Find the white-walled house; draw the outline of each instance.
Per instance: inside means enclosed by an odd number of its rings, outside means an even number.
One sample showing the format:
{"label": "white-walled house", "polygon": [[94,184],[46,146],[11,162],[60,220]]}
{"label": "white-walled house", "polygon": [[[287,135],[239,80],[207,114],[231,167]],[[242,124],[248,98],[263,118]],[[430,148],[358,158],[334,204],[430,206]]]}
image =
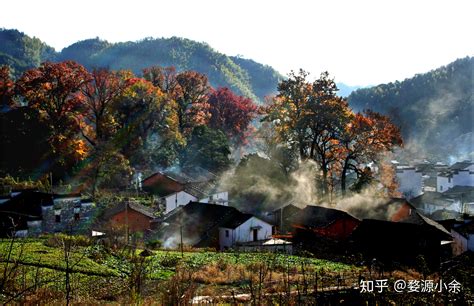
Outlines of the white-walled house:
{"label": "white-walled house", "polygon": [[219,239],[220,249],[222,250],[230,248],[238,244],[255,241],[261,241],[270,238],[272,234],[272,225],[250,214],[241,214],[243,215],[239,218],[234,219],[222,225],[219,229]]}
{"label": "white-walled house", "polygon": [[250,214],[243,213],[233,207],[209,203],[191,202],[175,212],[166,216],[156,228],[155,237],[163,241],[164,247],[176,247],[182,239],[183,244],[195,247],[209,247],[222,250],[233,247],[239,243],[264,240],[270,238],[272,234],[272,225]]}
{"label": "white-walled house", "polygon": [[422,172],[417,170],[415,167],[407,166],[402,166],[400,165],[396,167],[396,174],[399,185],[398,191],[404,195],[408,199],[418,196],[422,194],[422,189],[423,185],[422,180]]}
{"label": "white-walled house", "polygon": [[470,220],[465,223],[450,230],[453,237],[453,242],[452,247],[453,255],[457,256],[467,251],[474,251],[474,220]]}
{"label": "white-walled house", "polygon": [[[202,193],[191,190],[186,188],[185,190],[174,193],[164,197],[163,198],[165,205],[165,214],[167,214],[179,207],[187,205],[188,203],[197,201],[201,203],[207,203],[228,206],[229,201],[228,196],[228,192],[217,192],[210,195],[206,196]],[[204,198],[200,198],[200,196]]]}
{"label": "white-walled house", "polygon": [[444,211],[454,213],[460,216],[463,214],[474,215],[474,187],[466,186],[455,186],[442,193],[440,192],[425,192],[421,195],[410,200],[410,201],[414,206],[425,214],[430,215],[438,211]]}
{"label": "white-walled house", "polygon": [[467,161],[458,162],[449,167],[449,171],[440,172],[437,177],[437,192],[446,192],[447,190],[456,186],[474,186],[474,163]]}
{"label": "white-walled house", "polygon": [[185,191],[180,191],[175,193],[174,193],[164,197],[165,207],[165,214],[169,213],[180,206],[183,206],[187,204],[192,201],[196,201],[199,199]]}
{"label": "white-walled house", "polygon": [[224,192],[217,192],[212,194],[205,198],[201,198],[199,201],[199,202],[204,203],[216,204],[221,205],[228,206],[229,200],[228,192],[226,191],[222,191]]}

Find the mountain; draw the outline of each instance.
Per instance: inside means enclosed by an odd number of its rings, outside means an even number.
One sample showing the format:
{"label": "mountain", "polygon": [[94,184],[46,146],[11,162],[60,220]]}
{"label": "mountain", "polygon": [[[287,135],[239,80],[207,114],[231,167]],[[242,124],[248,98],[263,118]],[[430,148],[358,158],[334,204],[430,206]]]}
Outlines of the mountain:
{"label": "mountain", "polygon": [[42,61],[49,60],[54,61],[73,60],[80,63],[89,69],[97,67],[107,67],[114,70],[123,69],[132,70],[135,74],[140,75],[143,68],[155,65],[164,66],[175,66],[178,71],[189,70],[194,70],[207,75],[210,83],[214,87],[228,87],[238,94],[260,101],[267,95],[275,93],[278,82],[283,78],[279,73],[269,66],[263,65],[248,59],[237,57],[230,57],[216,51],[207,44],[177,37],[156,39],[148,38],[135,42],[112,43],[96,38],[77,42],[65,48],[61,52],[57,52],[36,38],[31,38],[16,30],[8,30],[2,29],[0,33],[0,65],[7,64],[13,66],[16,77],[27,69],[39,65]]}
{"label": "mountain", "polygon": [[342,97],[347,97],[354,91],[358,89],[362,88],[362,86],[353,86],[347,85],[343,83],[336,83],[338,90],[337,94]]}
{"label": "mountain", "polygon": [[447,158],[451,157],[464,158],[474,158],[474,140],[473,136],[474,124],[473,74],[474,68],[474,57],[467,57],[455,61],[447,65],[423,74],[418,74],[401,82],[397,81],[393,83],[383,84],[374,87],[359,89],[351,93],[348,98],[351,107],[356,110],[371,109],[389,115],[401,128],[408,151],[414,153],[413,157],[426,157]]}
{"label": "mountain", "polygon": [[31,38],[16,30],[10,30],[0,29],[0,65],[9,65],[14,76],[19,76],[24,71],[31,68],[39,66],[42,61],[53,60],[56,58],[57,54],[54,49],[36,38]]}

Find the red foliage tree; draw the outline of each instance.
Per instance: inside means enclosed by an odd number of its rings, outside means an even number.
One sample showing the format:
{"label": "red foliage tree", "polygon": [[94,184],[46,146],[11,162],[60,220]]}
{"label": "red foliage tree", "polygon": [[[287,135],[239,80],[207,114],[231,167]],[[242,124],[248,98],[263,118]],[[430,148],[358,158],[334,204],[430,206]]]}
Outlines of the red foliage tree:
{"label": "red foliage tree", "polygon": [[178,85],[173,96],[178,104],[178,121],[179,131],[184,135],[188,136],[195,126],[207,124],[210,116],[208,108],[207,97],[210,88],[207,77],[203,74],[193,71],[185,71],[177,75],[176,78]]}
{"label": "red foliage tree", "polygon": [[246,137],[248,134],[251,122],[257,114],[258,108],[256,104],[251,99],[234,94],[229,88],[219,88],[216,90],[211,90],[208,101],[211,117],[208,125],[212,128],[221,130],[237,145],[244,144],[246,141]]}
{"label": "red foliage tree", "polygon": [[13,98],[14,92],[14,83],[10,76],[10,67],[8,66],[1,66],[0,69],[0,106],[1,108],[8,107],[12,107],[14,104]]}
{"label": "red foliage tree", "polygon": [[26,71],[16,83],[16,89],[18,93],[26,99],[30,107],[38,109],[41,115],[42,120],[48,125],[51,131],[51,135],[48,140],[52,146],[54,152],[59,152],[62,158],[69,156],[76,160],[82,159],[86,156],[87,150],[83,141],[77,138],[79,130],[79,125],[76,117],[83,105],[83,99],[80,94],[80,90],[83,85],[90,80],[90,75],[82,65],[72,61],[67,61],[58,63],[45,62],[38,68],[34,68]]}

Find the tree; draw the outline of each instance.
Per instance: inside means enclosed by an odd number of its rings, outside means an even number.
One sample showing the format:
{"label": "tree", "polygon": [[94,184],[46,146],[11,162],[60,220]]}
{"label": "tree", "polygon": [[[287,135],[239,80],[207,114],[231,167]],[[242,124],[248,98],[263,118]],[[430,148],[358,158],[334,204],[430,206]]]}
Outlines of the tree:
{"label": "tree", "polygon": [[14,93],[14,83],[12,79],[11,78],[10,71],[10,67],[8,66],[0,66],[0,109],[14,107],[15,103],[13,99]]}
{"label": "tree", "polygon": [[152,67],[143,69],[143,78],[148,81],[152,83],[154,86],[159,88],[163,92],[170,95],[172,99],[176,91],[178,85],[176,69],[173,66],[169,67],[152,66]]}
{"label": "tree", "polygon": [[115,134],[117,127],[114,111],[114,105],[122,95],[126,89],[136,81],[129,72],[112,72],[107,69],[103,68],[101,69],[94,69],[91,74],[91,79],[81,89],[83,97],[84,111],[84,117],[88,120],[83,120],[83,135],[93,147],[102,142],[108,140]]}
{"label": "tree", "polygon": [[298,149],[300,159],[304,159],[307,157],[305,140],[307,134],[307,130],[303,123],[302,119],[305,114],[305,110],[312,88],[311,84],[307,82],[306,78],[310,74],[301,69],[296,75],[293,71],[289,74],[289,78],[278,83],[278,94],[271,105],[265,109],[266,115],[261,121],[272,122],[274,126],[279,141],[285,143],[289,146]]}
{"label": "tree", "polygon": [[353,170],[360,175],[363,170],[359,169],[359,165],[371,162],[377,162],[382,154],[392,150],[395,147],[403,144],[399,128],[391,122],[388,117],[372,111],[367,110],[362,113],[355,114],[351,122],[346,127],[345,132],[342,136],[340,141],[341,147],[341,189],[344,194],[346,187],[346,175],[349,170]]}
{"label": "tree", "polygon": [[272,122],[275,128],[279,141],[290,147],[298,149],[300,160],[310,159],[317,162],[322,173],[322,188],[326,196],[329,191],[329,174],[338,161],[339,147],[338,139],[352,115],[351,111],[346,101],[336,95],[337,89],[334,80],[329,78],[329,74],[325,72],[312,84],[306,80],[308,73],[300,69],[299,74],[291,73],[289,79],[281,82],[278,87],[279,93],[273,104],[266,109],[267,116],[262,120]]}
{"label": "tree", "polygon": [[185,143],[182,135],[179,130],[178,109],[177,103],[173,100],[167,99],[166,95],[158,88],[148,81],[142,79],[138,79],[134,84],[126,89],[116,106],[118,130],[117,136],[114,139],[117,148],[134,164],[145,165],[147,160],[151,162],[149,158],[152,151],[158,151],[162,150],[166,151],[170,154],[166,160],[160,162],[167,164],[173,163],[178,151],[171,154]]}
{"label": "tree", "polygon": [[210,115],[208,109],[207,98],[208,92],[210,88],[207,77],[203,74],[193,71],[187,71],[180,73],[175,77],[179,87],[174,95],[175,99],[178,104],[178,124],[180,133],[184,135],[189,135],[195,126],[205,124],[208,122]]}
{"label": "tree", "polygon": [[312,87],[312,91],[307,104],[305,115],[303,119],[303,126],[309,130],[305,143],[307,143],[308,156],[317,162],[322,172],[322,187],[326,196],[329,191],[329,185],[333,183],[328,181],[330,172],[332,175],[336,171],[337,163],[340,158],[340,150],[339,141],[345,127],[352,117],[353,114],[346,101],[336,95],[337,89],[334,80],[329,78],[329,74],[323,71],[319,79],[315,80]]}
{"label": "tree", "polygon": [[217,90],[211,89],[208,100],[209,109],[211,116],[209,123],[209,126],[214,129],[218,129],[222,131],[237,145],[244,144],[249,131],[251,122],[256,116],[258,108],[251,99],[235,95],[229,88],[218,88]]}
{"label": "tree", "polygon": [[42,120],[49,128],[51,132],[48,138],[55,159],[61,164],[65,164],[69,161],[75,163],[85,158],[88,152],[85,142],[79,138],[79,125],[76,117],[83,109],[83,101],[80,92],[81,87],[90,80],[90,75],[84,67],[72,61],[66,61],[59,63],[44,62],[39,68],[34,68],[26,71],[16,83],[16,91],[28,102],[28,106],[38,110]]}
{"label": "tree", "polygon": [[181,159],[181,163],[183,167],[190,167],[199,166],[212,171],[219,172],[227,169],[231,165],[231,161],[229,158],[230,150],[228,141],[224,133],[219,130],[214,130],[206,126],[198,126],[193,129],[187,145],[182,154]]}

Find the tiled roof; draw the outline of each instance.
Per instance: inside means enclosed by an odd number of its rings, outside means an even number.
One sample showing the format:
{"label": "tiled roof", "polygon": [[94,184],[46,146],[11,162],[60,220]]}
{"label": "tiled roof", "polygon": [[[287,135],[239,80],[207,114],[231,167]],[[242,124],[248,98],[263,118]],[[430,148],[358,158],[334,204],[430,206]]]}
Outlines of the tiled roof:
{"label": "tiled roof", "polygon": [[292,223],[309,227],[325,227],[337,220],[346,218],[357,219],[348,213],[344,211],[336,209],[320,206],[316,206],[308,205],[303,209],[290,218]]}

